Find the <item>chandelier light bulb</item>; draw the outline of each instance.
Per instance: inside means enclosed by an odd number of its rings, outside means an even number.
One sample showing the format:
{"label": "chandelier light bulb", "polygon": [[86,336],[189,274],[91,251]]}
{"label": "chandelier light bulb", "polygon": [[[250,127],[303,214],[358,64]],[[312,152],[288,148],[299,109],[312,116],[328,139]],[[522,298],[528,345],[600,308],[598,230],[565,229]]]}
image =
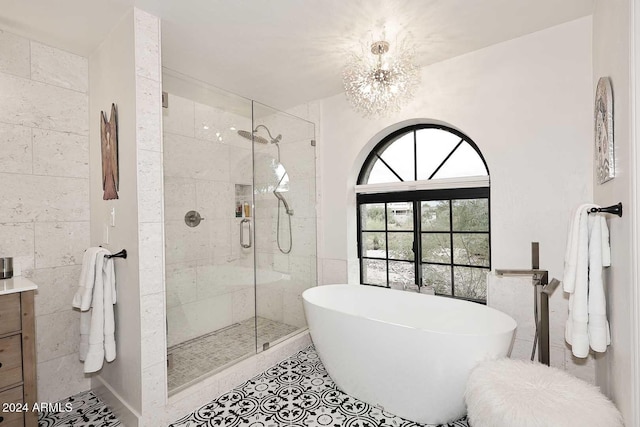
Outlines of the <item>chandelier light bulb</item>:
{"label": "chandelier light bulb", "polygon": [[412,98],[415,88],[419,82],[419,69],[413,62],[413,51],[401,44],[395,48],[393,56],[389,54],[390,44],[386,41],[382,40],[372,43],[370,53],[364,53],[360,55],[353,54],[343,73],[343,81],[347,98],[355,110],[370,118],[382,117],[398,111]]}

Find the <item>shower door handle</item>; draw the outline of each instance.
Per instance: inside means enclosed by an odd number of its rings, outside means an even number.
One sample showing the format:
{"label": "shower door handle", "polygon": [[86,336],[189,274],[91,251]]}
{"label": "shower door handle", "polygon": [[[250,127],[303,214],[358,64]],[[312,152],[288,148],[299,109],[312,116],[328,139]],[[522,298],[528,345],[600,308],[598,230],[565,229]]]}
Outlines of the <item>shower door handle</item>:
{"label": "shower door handle", "polygon": [[[240,243],[243,249],[244,248],[250,248],[252,245],[251,225],[251,221],[248,219],[244,219],[240,221]],[[244,223],[248,224],[249,238],[249,243],[247,244],[244,243]]]}

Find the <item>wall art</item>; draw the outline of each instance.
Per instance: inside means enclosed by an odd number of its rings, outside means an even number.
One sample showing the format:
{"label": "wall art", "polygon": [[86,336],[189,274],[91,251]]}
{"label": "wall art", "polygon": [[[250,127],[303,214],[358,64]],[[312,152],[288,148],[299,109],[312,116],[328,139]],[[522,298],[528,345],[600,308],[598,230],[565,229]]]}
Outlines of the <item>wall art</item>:
{"label": "wall art", "polygon": [[105,112],[101,111],[101,144],[102,168],[103,200],[107,200],[118,199],[119,180],[118,163],[118,149],[117,126],[117,109],[115,104],[112,104],[110,116],[108,119]]}
{"label": "wall art", "polygon": [[607,77],[601,77],[598,82],[596,90],[594,115],[595,155],[596,157],[595,162],[597,183],[601,184],[614,178],[615,174],[613,111],[613,97],[610,79]]}

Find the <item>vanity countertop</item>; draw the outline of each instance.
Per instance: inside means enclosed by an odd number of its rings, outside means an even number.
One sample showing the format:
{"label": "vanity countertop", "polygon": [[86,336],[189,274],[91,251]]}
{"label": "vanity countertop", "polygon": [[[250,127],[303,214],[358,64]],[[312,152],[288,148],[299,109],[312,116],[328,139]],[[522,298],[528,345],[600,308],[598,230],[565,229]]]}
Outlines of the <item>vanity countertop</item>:
{"label": "vanity countertop", "polygon": [[8,279],[0,279],[0,295],[26,291],[33,290],[37,289],[37,285],[30,280],[24,277],[20,276],[15,276]]}

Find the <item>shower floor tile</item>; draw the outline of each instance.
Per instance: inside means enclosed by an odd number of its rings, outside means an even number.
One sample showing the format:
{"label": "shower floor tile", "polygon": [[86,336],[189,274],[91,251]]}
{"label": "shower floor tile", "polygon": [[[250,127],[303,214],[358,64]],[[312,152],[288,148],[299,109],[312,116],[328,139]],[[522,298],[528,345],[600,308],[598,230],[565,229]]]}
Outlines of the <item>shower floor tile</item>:
{"label": "shower floor tile", "polygon": [[[256,345],[255,330],[255,318],[251,318],[244,321],[178,345],[171,347],[168,352],[171,361],[167,371],[168,377],[168,388],[170,392],[201,377],[225,366],[240,358],[250,355],[255,354]],[[257,329],[260,348],[265,341],[272,343],[277,340],[296,331],[297,327],[264,318],[257,317]]]}
{"label": "shower floor tile", "polygon": [[[291,426],[307,427],[334,426],[365,427],[424,427],[425,425],[412,422],[371,406],[340,391],[330,378],[313,347],[313,345],[265,371],[257,376],[171,424],[170,427],[207,427],[266,426],[270,427]],[[448,427],[469,427],[466,418],[447,424]]]}

